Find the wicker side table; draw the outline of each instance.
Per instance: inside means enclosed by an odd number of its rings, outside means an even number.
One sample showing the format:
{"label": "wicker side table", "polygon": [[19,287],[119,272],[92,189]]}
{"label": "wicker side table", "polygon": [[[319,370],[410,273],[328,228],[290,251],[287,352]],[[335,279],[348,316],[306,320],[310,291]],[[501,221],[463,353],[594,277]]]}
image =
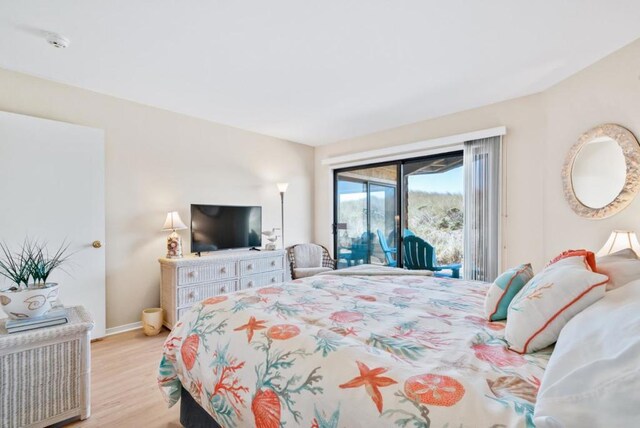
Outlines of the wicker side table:
{"label": "wicker side table", "polygon": [[93,321],[82,306],[67,308],[69,323],[59,326],[49,327],[18,333],[8,334],[5,328],[5,320],[0,320],[0,427],[43,427],[78,416],[83,420],[90,416],[90,331],[93,327]]}

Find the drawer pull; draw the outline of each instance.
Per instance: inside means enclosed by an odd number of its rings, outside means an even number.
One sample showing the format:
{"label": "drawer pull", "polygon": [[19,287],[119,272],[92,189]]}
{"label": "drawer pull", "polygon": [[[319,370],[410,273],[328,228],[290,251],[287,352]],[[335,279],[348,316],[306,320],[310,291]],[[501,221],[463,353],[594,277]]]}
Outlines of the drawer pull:
{"label": "drawer pull", "polygon": [[276,266],[276,261],[274,260],[271,262],[271,266]]}
{"label": "drawer pull", "polygon": [[221,267],[220,272],[221,273],[223,274],[227,272],[227,271],[226,267]]}
{"label": "drawer pull", "polygon": [[193,290],[188,294],[189,298],[194,299],[198,299],[199,295],[198,291],[197,290]]}
{"label": "drawer pull", "polygon": [[220,287],[220,292],[224,293],[226,291],[226,287],[225,286],[221,286],[223,287]]}
{"label": "drawer pull", "polygon": [[198,276],[198,272],[196,271],[190,271],[189,274],[189,276],[193,278],[197,278]]}
{"label": "drawer pull", "polygon": [[277,281],[276,277],[272,277],[271,280],[272,283],[275,283]]}
{"label": "drawer pull", "polygon": [[251,288],[253,285],[253,281],[249,281],[247,284],[247,287]]}
{"label": "drawer pull", "polygon": [[248,264],[247,267],[248,270],[252,270],[253,268],[253,264]]}

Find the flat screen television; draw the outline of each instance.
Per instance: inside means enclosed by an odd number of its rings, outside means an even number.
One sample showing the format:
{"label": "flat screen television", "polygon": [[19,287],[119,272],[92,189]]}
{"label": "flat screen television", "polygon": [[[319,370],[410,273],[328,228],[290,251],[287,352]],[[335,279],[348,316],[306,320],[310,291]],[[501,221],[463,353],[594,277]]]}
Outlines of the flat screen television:
{"label": "flat screen television", "polygon": [[262,246],[262,225],[261,220],[262,208],[258,206],[232,206],[191,204],[191,253],[197,253],[229,249],[234,249],[258,247]]}

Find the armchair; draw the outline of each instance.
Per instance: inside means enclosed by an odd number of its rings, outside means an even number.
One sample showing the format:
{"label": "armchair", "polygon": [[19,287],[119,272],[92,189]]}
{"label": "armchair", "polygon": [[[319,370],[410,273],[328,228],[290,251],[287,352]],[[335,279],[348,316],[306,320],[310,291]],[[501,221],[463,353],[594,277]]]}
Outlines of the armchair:
{"label": "armchair", "polygon": [[336,264],[335,260],[331,258],[329,251],[323,246],[309,243],[307,244],[298,244],[287,248],[287,256],[290,264],[292,279],[297,279],[311,276],[336,269]]}

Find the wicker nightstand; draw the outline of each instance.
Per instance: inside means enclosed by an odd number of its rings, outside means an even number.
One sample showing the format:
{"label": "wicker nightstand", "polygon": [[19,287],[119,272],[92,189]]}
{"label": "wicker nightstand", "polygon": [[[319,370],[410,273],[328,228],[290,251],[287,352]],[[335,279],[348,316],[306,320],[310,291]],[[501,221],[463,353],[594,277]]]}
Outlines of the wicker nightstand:
{"label": "wicker nightstand", "polygon": [[82,420],[90,416],[90,332],[94,322],[82,306],[67,308],[69,323],[59,326],[49,327],[18,333],[8,334],[4,326],[6,320],[0,320],[0,427],[44,427],[79,415]]}

